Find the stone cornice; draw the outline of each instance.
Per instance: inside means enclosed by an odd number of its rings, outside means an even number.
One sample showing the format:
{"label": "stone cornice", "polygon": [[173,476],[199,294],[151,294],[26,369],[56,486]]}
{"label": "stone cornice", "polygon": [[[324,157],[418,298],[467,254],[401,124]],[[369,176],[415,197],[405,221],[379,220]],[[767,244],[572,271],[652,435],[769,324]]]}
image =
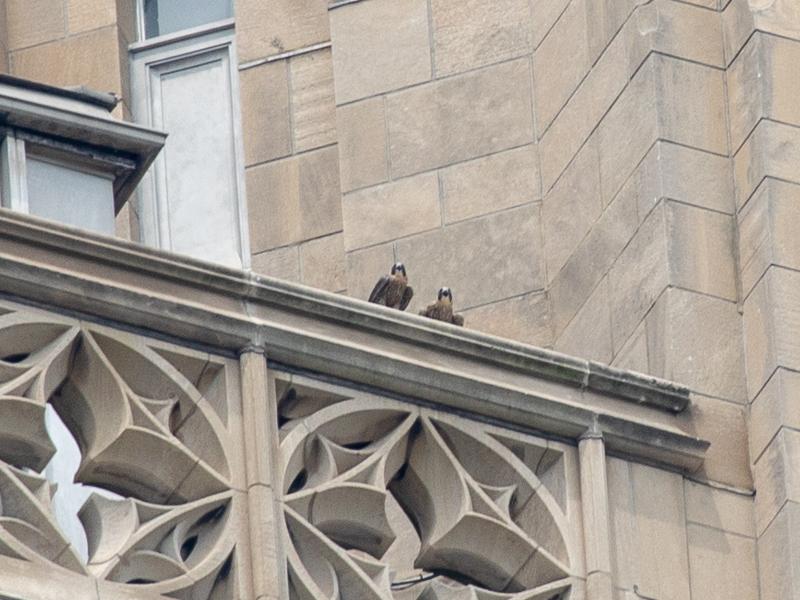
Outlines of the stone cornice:
{"label": "stone cornice", "polygon": [[0,292],[58,311],[67,311],[234,354],[249,346],[264,348],[271,360],[380,388],[424,402],[468,412],[515,426],[573,440],[593,427],[606,439],[610,452],[692,471],[699,467],[708,444],[682,431],[690,418],[688,389],[668,382],[460,328],[299,285],[216,266],[121,241],[61,227],[23,215],[2,211],[0,218]]}

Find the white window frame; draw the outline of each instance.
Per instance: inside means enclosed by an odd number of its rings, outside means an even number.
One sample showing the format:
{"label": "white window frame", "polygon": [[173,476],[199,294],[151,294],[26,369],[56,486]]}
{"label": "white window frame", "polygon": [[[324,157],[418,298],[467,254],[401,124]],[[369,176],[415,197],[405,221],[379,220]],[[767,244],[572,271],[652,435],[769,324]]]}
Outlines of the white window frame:
{"label": "white window frame", "polygon": [[[116,216],[114,190],[115,176],[119,169],[135,170],[135,163],[124,164],[125,159],[119,159],[118,165],[97,154],[92,158],[88,158],[74,150],[70,151],[70,143],[52,141],[43,136],[27,132],[20,132],[13,129],[6,129],[0,133],[2,137],[0,144],[0,207],[41,218],[47,218],[30,211],[28,171],[28,160],[34,160],[52,164],[75,172],[104,178],[110,181],[112,186],[112,194],[107,198],[112,210],[112,216]],[[113,236],[114,230],[98,230],[90,229],[104,235]]]}
{"label": "white window frame", "polygon": [[[145,39],[144,0],[136,0],[137,25],[139,40],[129,46],[129,57],[131,65],[132,110],[136,121],[147,126],[152,126],[153,118],[150,99],[152,92],[150,83],[152,71],[169,63],[185,61],[196,57],[200,65],[203,56],[222,51],[227,53],[228,73],[231,86],[232,128],[234,137],[232,141],[235,169],[235,197],[238,228],[238,244],[242,270],[250,270],[250,254],[249,231],[246,197],[240,102],[240,91],[235,42],[234,19],[227,19],[164,35]],[[136,204],[140,223],[140,241],[148,245],[169,250],[171,246],[166,193],[166,183],[163,176],[165,156],[163,151],[143,179],[137,190]]]}

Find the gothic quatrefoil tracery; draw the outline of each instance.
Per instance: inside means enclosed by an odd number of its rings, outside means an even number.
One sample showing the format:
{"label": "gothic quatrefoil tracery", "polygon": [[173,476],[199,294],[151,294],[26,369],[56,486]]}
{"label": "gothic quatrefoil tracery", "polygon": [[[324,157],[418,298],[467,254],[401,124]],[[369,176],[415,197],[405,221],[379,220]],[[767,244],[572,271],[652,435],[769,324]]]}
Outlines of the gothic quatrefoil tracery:
{"label": "gothic quatrefoil tracery", "polygon": [[[230,580],[234,543],[229,527],[235,512],[231,480],[224,366],[200,354],[150,344],[137,337],[40,314],[0,309],[0,556],[52,568],[56,565],[76,574],[184,599],[231,598]],[[96,487],[81,492],[88,498],[78,514],[89,558],[80,555],[73,540],[68,539],[58,521],[62,517],[55,486],[43,474],[56,450],[44,422],[48,404],[54,408],[76,441],[80,456],[74,485]],[[60,485],[73,485],[71,476]]]}
{"label": "gothic quatrefoil tracery", "polygon": [[370,395],[303,386],[284,381],[278,383],[282,469],[283,505],[291,598],[301,600],[388,600],[393,598],[429,600],[549,600],[568,596],[572,575],[565,514],[535,472],[552,466],[558,472],[558,453],[542,445],[502,439],[493,428],[461,418]]}

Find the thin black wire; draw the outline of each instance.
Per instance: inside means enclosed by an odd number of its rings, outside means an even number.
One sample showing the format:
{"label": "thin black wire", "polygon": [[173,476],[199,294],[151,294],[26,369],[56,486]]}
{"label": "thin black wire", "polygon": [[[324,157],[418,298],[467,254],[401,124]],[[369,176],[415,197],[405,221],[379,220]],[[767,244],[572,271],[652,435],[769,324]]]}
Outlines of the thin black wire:
{"label": "thin black wire", "polygon": [[433,573],[426,575],[422,574],[415,578],[393,582],[390,587],[393,590],[401,591],[409,588],[424,582],[429,581],[439,576],[438,574]]}

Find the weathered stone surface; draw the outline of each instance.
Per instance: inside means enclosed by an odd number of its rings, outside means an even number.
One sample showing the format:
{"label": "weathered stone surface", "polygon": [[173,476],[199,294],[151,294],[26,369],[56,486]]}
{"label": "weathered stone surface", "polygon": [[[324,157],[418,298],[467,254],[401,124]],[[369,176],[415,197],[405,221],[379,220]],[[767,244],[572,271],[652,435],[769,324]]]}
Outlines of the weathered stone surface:
{"label": "weathered stone surface", "polygon": [[[544,131],[567,101],[590,68],[587,27],[587,0],[575,0],[569,4],[549,34],[537,49],[533,56],[534,87],[538,131]],[[569,54],[569,59],[565,61],[565,54]]]}
{"label": "weathered stone surface", "polygon": [[336,142],[336,128],[331,49],[325,49],[292,58],[290,62],[292,123],[294,146],[295,152],[301,152]]}
{"label": "weathered stone surface", "polygon": [[440,174],[445,223],[451,223],[527,203],[539,198],[539,183],[538,158],[535,145],[530,145],[451,166],[442,170]]}
{"label": "weathered stone surface", "polygon": [[655,66],[657,73],[656,85],[657,89],[660,134],[665,139],[720,154],[727,154],[728,150],[727,127],[725,105],[725,85],[723,72],[718,69],[659,55],[654,55]]}
{"label": "weathered stone surface", "polygon": [[235,11],[237,26],[237,52],[240,62],[246,62],[301,48],[329,40],[330,34],[326,0],[235,0]]}
{"label": "weathered stone surface", "polygon": [[750,432],[749,439],[751,460],[755,463],[782,427],[800,430],[800,405],[796,402],[800,389],[800,374],[790,370],[778,368],[750,405]]}
{"label": "weathered stone surface", "polygon": [[553,25],[561,15],[568,4],[570,0],[541,0],[531,4],[533,34],[533,40],[534,46],[539,46],[546,35],[551,29]]}
{"label": "weathered stone surface", "polygon": [[607,272],[631,238],[636,230],[638,223],[636,212],[636,198],[631,195],[620,195],[607,209],[553,281],[550,290],[553,309],[554,330],[557,337],[581,307],[599,281]]}
{"label": "weathered stone surface", "polygon": [[337,134],[339,147],[340,167],[342,188],[345,192],[383,182],[388,178],[387,143],[386,139],[385,106],[383,97],[378,97],[338,107],[336,111]]}
{"label": "weathered stone surface", "polygon": [[647,373],[649,366],[647,352],[647,337],[645,324],[644,320],[617,352],[611,364],[615,367],[640,373]]}
{"label": "weathered stone surface", "polygon": [[116,0],[116,21],[122,36],[128,43],[133,43],[138,37],[137,24],[137,13],[135,4],[124,0]]}
{"label": "weathered stone surface", "polygon": [[465,326],[472,329],[541,347],[548,347],[552,345],[553,339],[550,320],[550,307],[549,298],[546,293],[530,293],[518,297],[498,301],[484,306],[471,309],[462,312],[465,319]]}
{"label": "weathered stone surface", "polygon": [[747,385],[750,398],[754,398],[776,368],[780,366],[800,371],[800,309],[797,302],[800,292],[800,272],[775,267],[771,267],[758,283],[745,301],[744,308],[745,347],[747,351]]}
{"label": "weathered stone surface", "polygon": [[387,101],[387,115],[392,173],[396,177],[410,174],[529,143],[533,140],[530,74],[528,60],[520,59],[443,80],[388,96]]}
{"label": "weathered stone surface", "polygon": [[430,173],[353,192],[344,196],[342,205],[344,228],[344,242],[346,250],[352,250],[402,237],[441,226],[438,180],[435,173]]}
{"label": "weathered stone surface", "polygon": [[499,0],[489,3],[478,0],[432,0],[431,7],[436,75],[440,77],[517,57],[530,52],[532,35],[530,3],[526,0]]}
{"label": "weathered stone surface", "polygon": [[610,362],[612,357],[612,338],[610,314],[610,308],[607,278],[603,278],[600,283],[556,341],[554,347],[558,351],[588,359],[595,360],[606,363]]}
{"label": "weathered stone surface", "polygon": [[596,144],[591,141],[585,145],[557,183],[543,199],[542,207],[543,229],[547,262],[548,279],[552,281],[564,265],[599,217],[603,209],[600,197],[600,188],[598,154]]}
{"label": "weathered stone surface", "polygon": [[661,200],[668,196],[665,191],[662,171],[666,168],[675,168],[671,165],[667,166],[661,160],[661,142],[656,142],[641,161],[617,194],[620,195],[632,195],[636,197],[638,216],[640,223],[646,220]]}
{"label": "weathered stone surface", "polygon": [[612,583],[611,582],[612,563],[610,544],[610,532],[609,495],[607,476],[607,460],[604,441],[596,437],[587,437],[580,438],[578,445],[582,511],[584,531],[586,568],[587,573],[602,573],[608,577],[607,585],[588,583],[588,590],[593,591],[592,598],[607,598],[611,600]]}
{"label": "weathered stone surface", "polygon": [[657,28],[653,34],[653,48],[666,54],[717,67],[724,67],[724,51],[721,19],[715,11],[703,10],[682,2],[667,1],[655,3],[654,9],[657,15]]}
{"label": "weathered stone surface", "polygon": [[607,462],[615,582],[618,587],[631,590],[636,584],[640,594],[652,598],[667,598],[677,600],[688,600],[690,596],[683,484],[681,476],[649,467],[630,463],[610,457]]}
{"label": "weathered stone surface", "polygon": [[290,154],[292,148],[289,107],[289,89],[287,65],[283,60],[240,71],[239,75],[243,138],[245,161],[247,166],[267,161]]}
{"label": "weathered stone surface", "polygon": [[252,252],[257,253],[264,250],[321,236],[342,230],[342,205],[339,192],[338,157],[335,146],[250,168],[246,172],[249,201],[250,239]]}
{"label": "weathered stone surface", "polygon": [[673,202],[666,202],[665,207],[669,262],[669,279],[672,284],[684,288],[724,298],[733,301],[737,301],[735,263],[732,259],[735,253],[733,218],[730,216]]}
{"label": "weathered stone surface", "polygon": [[109,25],[114,25],[117,21],[117,9],[115,0],[68,0],[67,6],[68,30],[70,34],[87,31]]}
{"label": "weathered stone surface", "polygon": [[[537,109],[538,134],[541,138],[543,167],[547,189],[563,167],[577,151],[625,88],[645,58],[650,47],[649,38],[641,35],[637,27],[636,19],[630,19],[609,45],[567,102],[556,120],[551,124],[544,120]],[[535,81],[539,74],[534,73]]]}
{"label": "weathered stone surface", "polygon": [[800,595],[800,546],[800,503],[788,502],[771,524],[758,542],[759,574],[761,594],[761,600],[793,600]]}
{"label": "weathered stone surface", "polygon": [[675,288],[669,288],[660,298],[647,317],[649,372],[660,377],[682,383],[699,392],[740,403],[746,402],[745,375],[742,338],[742,322],[735,303]]}
{"label": "weathered stone surface", "polygon": [[753,399],[759,392],[762,386],[771,376],[776,364],[776,354],[774,342],[773,308],[770,304],[772,296],[769,281],[772,277],[774,269],[768,269],[763,278],[758,282],[744,301],[743,312],[744,345],[746,353],[746,369],[748,393],[748,398]]}
{"label": "weathered stone surface", "polygon": [[800,39],[800,10],[794,0],[778,0],[755,3],[748,0],[733,0],[727,6],[723,14],[723,22],[725,30],[726,56],[731,60],[754,31],[762,31],[797,40]]}
{"label": "weathered stone surface", "polygon": [[110,26],[78,36],[74,36],[11,53],[12,71],[14,75],[58,86],[85,85],[94,89],[115,92],[126,97],[121,79],[119,45],[119,38],[116,27]]}
{"label": "weathered stone surface", "polygon": [[689,523],[687,527],[692,598],[724,598],[732,600],[751,600],[759,596],[755,541],[741,536]]}
{"label": "weathered stone surface", "polygon": [[[628,178],[658,136],[658,124],[657,101],[655,95],[655,55],[651,55],[600,123],[596,133],[600,150],[600,172],[602,196],[605,202],[614,196]],[[546,182],[544,159],[542,165],[544,181]]]}
{"label": "weathered stone surface", "polygon": [[586,20],[589,25],[587,29],[589,63],[594,64],[597,59],[616,35],[639,3],[635,0],[592,0],[586,3]]}
{"label": "weathered stone surface", "polygon": [[[696,61],[721,66],[721,48],[718,38],[708,32],[719,29],[715,13],[674,2],[663,2],[656,4],[646,4],[637,8],[637,13],[627,21],[598,59],[552,125],[553,132],[547,131],[543,139],[548,148],[542,152],[544,160],[549,158],[553,164],[543,163],[545,186],[549,187],[554,176],[575,153],[637,71],[650,50],[654,49]],[[542,110],[540,96],[544,95],[547,103],[548,90],[540,91],[539,71],[535,69],[539,132],[545,131],[550,124],[548,111]],[[596,10],[614,20],[628,11],[625,1],[614,3],[609,13],[609,5],[593,1],[590,10]],[[540,83],[545,87],[549,81],[545,77]],[[668,97],[668,102],[675,102],[680,98]],[[596,18],[590,15],[589,22],[595,24]],[[594,26],[591,30],[596,32],[602,28]],[[582,40],[577,43],[581,54]],[[660,110],[674,110],[668,107]]]}
{"label": "weathered stone surface", "polygon": [[668,283],[667,243],[665,224],[665,209],[663,204],[654,210],[637,231],[610,271],[609,280],[611,291],[611,321],[614,337],[615,351],[622,346],[651,308]]}
{"label": "weathered stone surface", "polygon": [[64,0],[5,0],[6,14],[7,44],[10,51],[58,39],[64,36],[65,32]]}
{"label": "weathered stone surface", "polygon": [[763,119],[756,127],[751,135],[734,157],[734,172],[737,206],[741,208],[758,187],[764,177],[772,177],[793,182],[800,183],[800,175],[796,167],[800,162],[800,128]]}
{"label": "weathered stone surface", "polygon": [[426,0],[411,0],[401,3],[391,0],[372,0],[340,7],[330,12],[331,38],[335,51],[333,56],[335,77],[336,103],[340,104],[426,81],[431,78],[431,53],[429,39],[428,4]]}
{"label": "weathered stone surface", "polygon": [[304,284],[334,292],[344,291],[346,287],[345,255],[344,251],[343,236],[340,232],[333,235],[320,238],[306,242],[300,246],[300,265],[302,280]]}
{"label": "weathered stone surface", "polygon": [[[735,207],[731,164],[728,158],[667,142],[659,142],[650,153],[655,152],[657,157],[659,177],[661,184],[661,196],[732,215]],[[647,214],[643,203],[640,203],[640,214]]]}
{"label": "weathered stone surface", "polygon": [[408,275],[416,293],[409,310],[415,311],[434,301],[439,288],[446,285],[452,289],[457,311],[537,290],[544,289],[544,277],[541,250],[539,206],[534,204],[505,211],[474,220],[467,221],[448,226],[440,230],[397,241],[397,257],[414,271]]}
{"label": "weathered stone surface", "polygon": [[739,245],[740,267],[743,294],[746,296],[768,267],[773,264],[800,269],[800,241],[795,234],[800,226],[800,185],[794,184],[773,179],[765,179],[740,214],[739,219]]}
{"label": "weathered stone surface", "polygon": [[280,552],[280,545],[274,541],[270,543],[265,543],[260,540],[278,540],[282,524],[278,520],[279,510],[276,506],[278,493],[266,485],[257,484],[250,487],[247,492],[248,510],[248,521],[245,525],[247,533],[242,531],[242,536],[249,535],[252,544],[259,544],[254,550],[253,555],[257,560],[261,559],[261,569],[253,568],[253,586],[259,600],[280,600],[282,590],[286,589],[283,557]]}
{"label": "weathered stone surface", "polygon": [[760,79],[764,76],[762,63],[764,58],[763,39],[759,34],[755,34],[738,55],[728,70],[728,102],[730,118],[730,127],[731,145],[733,150],[738,149],[745,140],[764,113],[763,85]]}
{"label": "weathered stone surface", "polygon": [[748,5],[748,0],[731,0],[727,5],[722,13],[723,42],[726,61],[729,65],[735,58],[754,30],[754,16]]}
{"label": "weathered stone surface", "polygon": [[[88,600],[108,600],[121,597],[105,593],[110,585],[105,582],[99,587],[96,579],[76,574],[61,568],[45,567],[32,561],[24,561],[3,556],[0,560],[0,566],[6,574],[14,573],[14,577],[3,577],[0,581],[0,594],[12,597],[16,596],[36,600],[59,600],[64,597],[64,590],[69,590],[70,595]],[[41,583],[46,580],[47,586]]]}
{"label": "weathered stone surface", "polygon": [[768,74],[760,80],[765,90],[764,96],[767,101],[768,115],[775,120],[800,126],[800,107],[796,101],[800,90],[800,82],[796,76],[797,66],[800,61],[800,9],[797,9],[798,34],[794,40],[763,34],[765,51],[767,52],[767,61]]}
{"label": "weathered stone surface", "polygon": [[753,497],[739,493],[719,489],[685,479],[685,488],[687,521],[747,537],[755,537],[754,504]]}
{"label": "weathered stone surface", "polygon": [[290,281],[300,282],[301,278],[300,273],[299,250],[297,245],[292,245],[253,255],[251,261],[251,269],[257,273]]}
{"label": "weathered stone surface", "polygon": [[755,507],[757,532],[760,537],[788,501],[796,503],[800,501],[800,432],[783,428],[771,442],[754,466],[755,489],[758,490]]}
{"label": "weathered stone surface", "polygon": [[[347,292],[349,296],[361,299],[366,302],[375,284],[381,276],[388,274],[395,261],[393,243],[387,243],[346,254],[346,272]],[[409,268],[410,274],[413,282],[413,269]]]}
{"label": "weathered stone surface", "polygon": [[754,6],[750,3],[755,16],[756,25],[759,30],[776,34],[795,39],[800,39],[800,8],[791,0],[774,0],[776,1],[764,4],[757,4]]}
{"label": "weathered stone surface", "polygon": [[741,145],[761,118],[768,118],[785,123],[800,125],[800,108],[794,100],[800,92],[800,85],[792,75],[800,58],[800,41],[789,40],[757,32],[750,39],[729,69],[729,112],[731,116],[731,143],[734,150]]}
{"label": "weathered stone surface", "polygon": [[[711,446],[707,452],[702,468],[698,476],[712,481],[719,482],[742,489],[752,489],[753,481],[747,447],[748,432],[745,407],[737,403],[693,394],[691,408],[678,419],[686,432],[711,442]],[[650,368],[647,373],[656,373],[656,369]]]}
{"label": "weathered stone surface", "polygon": [[114,221],[115,227],[114,231],[117,238],[128,240],[133,240],[138,239],[138,223],[136,223],[136,236],[133,235],[134,231],[133,226],[132,219],[136,220],[136,216],[131,204],[126,204],[116,216]]}

